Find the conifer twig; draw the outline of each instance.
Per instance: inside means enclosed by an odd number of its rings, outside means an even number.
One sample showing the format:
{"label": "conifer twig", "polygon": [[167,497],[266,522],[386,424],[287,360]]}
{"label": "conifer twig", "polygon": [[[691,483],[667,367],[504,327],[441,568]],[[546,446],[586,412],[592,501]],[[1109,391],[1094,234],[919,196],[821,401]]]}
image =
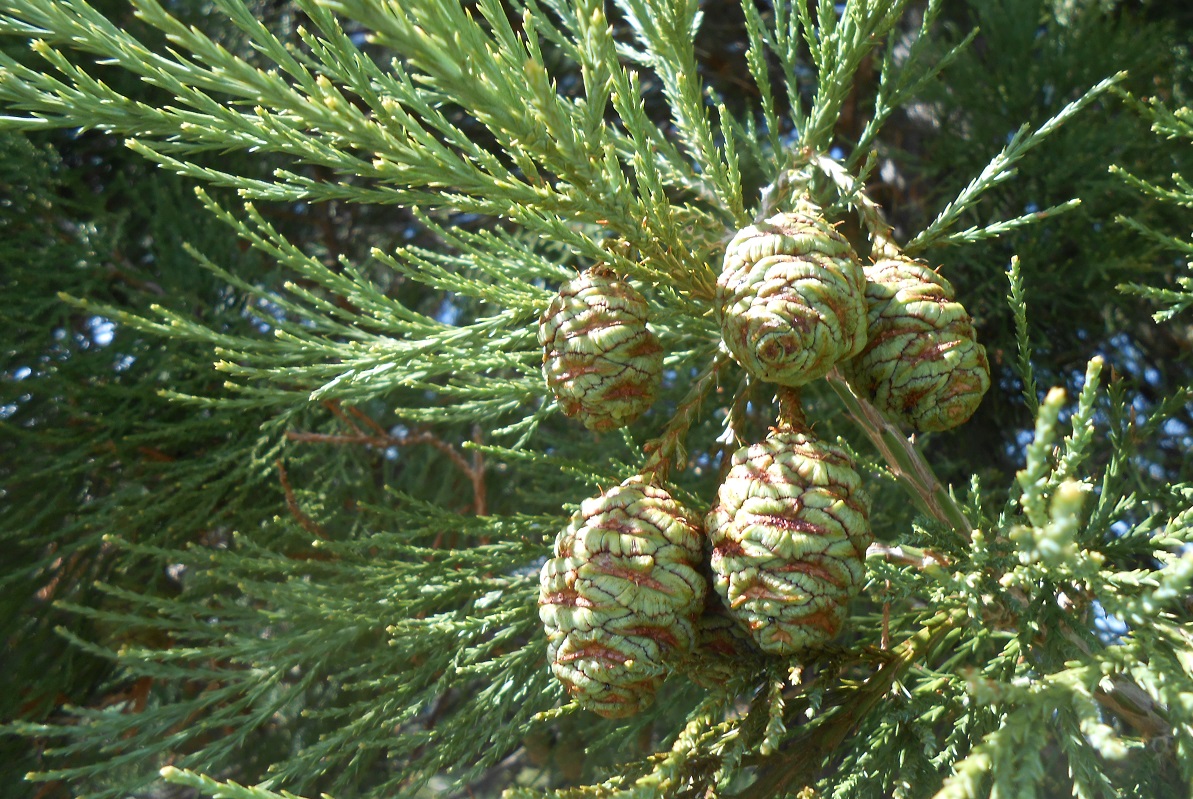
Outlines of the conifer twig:
{"label": "conifer twig", "polygon": [[204,775],[167,765],[159,771],[162,779],[171,784],[185,786],[213,799],[297,799],[294,795],[285,791],[279,794],[259,786],[243,786],[231,781],[220,782]]}
{"label": "conifer twig", "polygon": [[326,532],[322,527],[303,512],[297,501],[295,494],[289,480],[287,471],[281,459],[277,458],[275,463],[279,476],[279,480],[285,496],[287,506],[291,514],[302,528],[318,538],[326,540],[328,536]]}
{"label": "conifer twig", "polygon": [[932,550],[915,547],[905,544],[896,545],[892,546],[883,542],[874,542],[867,549],[866,557],[880,557],[890,561],[894,561],[911,565],[921,570],[926,571],[945,567],[949,565],[949,560],[944,556]]}
{"label": "conifer twig", "polygon": [[675,413],[661,435],[646,443],[642,449],[649,455],[641,473],[653,473],[660,480],[665,480],[672,465],[687,458],[683,442],[708,392],[715,383],[717,374],[728,361],[728,353],[719,350],[701,373],[694,380],[691,387],[677,407]]}
{"label": "conifer twig", "polygon": [[829,384],[845,404],[848,413],[876,447],[896,479],[909,493],[923,512],[955,531],[963,540],[968,541],[974,530],[964,513],[921,455],[894,425],[887,421],[873,405],[855,393],[838,370],[834,369],[827,377]]}
{"label": "conifer twig", "polygon": [[1039,397],[1032,364],[1032,356],[1027,319],[1027,307],[1019,257],[1015,255],[1011,260],[1010,268],[1007,273],[1010,284],[1009,302],[1014,318],[1017,348],[1017,358],[1014,365],[1023,383],[1023,397],[1033,417],[1037,415],[1039,410]]}
{"label": "conifer twig", "polygon": [[727,410],[725,421],[725,430],[717,439],[720,454],[726,455],[730,454],[744,442],[739,428],[744,422],[752,393],[756,383],[747,372],[743,372],[741,379]]}
{"label": "conifer twig", "polygon": [[[941,210],[935,220],[906,244],[905,249],[909,254],[917,253],[938,241],[949,240],[948,231],[985,191],[1007,180],[1015,173],[1018,162],[1032,149],[1063,124],[1126,76],[1126,72],[1118,72],[1090,88],[1079,98],[1068,104],[1033,132],[1026,123],[1018,129],[999,153],[995,155],[979,175],[969,182],[957,197]],[[1068,203],[1046,210],[1050,213],[1070,209],[1074,205]],[[962,235],[969,235],[972,241],[983,237],[980,231],[965,231]],[[1036,218],[1033,213],[1011,222],[1013,227],[1024,221]]]}
{"label": "conifer twig", "polygon": [[875,259],[882,257],[896,257],[899,253],[899,247],[895,244],[893,229],[885,217],[879,205],[865,194],[864,187],[842,164],[822,153],[807,153],[804,157],[818,168],[835,183],[845,199],[855,207],[864,225],[869,231],[872,244],[871,258]]}
{"label": "conifer twig", "polygon": [[[389,432],[373,419],[355,407],[349,405],[346,415],[337,400],[323,403],[332,413],[350,427],[352,434],[328,434],[300,431],[287,431],[286,436],[288,440],[312,443],[349,444],[361,444],[383,450],[393,447],[404,447],[417,444],[426,444],[442,452],[469,480],[474,491],[473,508],[475,515],[482,516],[487,515],[487,503],[483,455],[479,450],[474,452],[471,462],[456,447],[426,431],[399,435]],[[472,442],[481,444],[483,433],[479,425],[473,425]],[[360,421],[370,429],[364,430],[352,420],[348,415]]]}
{"label": "conifer twig", "polygon": [[801,780],[805,786],[812,783],[814,776],[808,770],[819,764],[846,739],[909,667],[919,660],[929,657],[945,636],[966,618],[968,612],[961,608],[941,612],[924,622],[921,629],[892,650],[890,658],[844,703],[833,714],[832,718],[803,735],[786,742],[774,759],[774,764],[754,783],[737,795],[735,799],[768,799],[785,795],[794,781]]}

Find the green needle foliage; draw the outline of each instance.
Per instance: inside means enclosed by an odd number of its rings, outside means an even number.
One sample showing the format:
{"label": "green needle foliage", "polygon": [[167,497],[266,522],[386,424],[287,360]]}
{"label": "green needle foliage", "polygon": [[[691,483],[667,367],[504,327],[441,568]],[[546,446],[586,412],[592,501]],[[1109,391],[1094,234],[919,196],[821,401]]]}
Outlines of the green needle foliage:
{"label": "green needle foliage", "polygon": [[[1193,207],[1189,16],[1158,4],[1057,0],[705,3],[688,0],[209,0],[0,0],[0,626],[5,644],[0,776],[6,795],[281,797],[1046,797],[1185,796],[1193,782],[1193,428],[1188,209]],[[712,305],[726,245],[738,229],[792,208],[808,194],[865,259],[896,245],[948,276],[990,356],[992,387],[972,421],[952,431],[908,437],[834,372],[803,387],[802,409],[817,436],[850,452],[873,500],[865,585],[842,636],[791,657],[740,655],[710,688],[673,674],[649,709],[628,719],[605,720],[570,702],[550,671],[538,609],[539,571],[578,503],[650,467],[698,520],[708,511],[733,451],[764,437],[780,410],[774,387],[749,378],[726,354]],[[602,263],[644,295],[665,359],[660,399],[629,428],[595,435],[564,416],[542,377],[538,321],[562,282]]]}

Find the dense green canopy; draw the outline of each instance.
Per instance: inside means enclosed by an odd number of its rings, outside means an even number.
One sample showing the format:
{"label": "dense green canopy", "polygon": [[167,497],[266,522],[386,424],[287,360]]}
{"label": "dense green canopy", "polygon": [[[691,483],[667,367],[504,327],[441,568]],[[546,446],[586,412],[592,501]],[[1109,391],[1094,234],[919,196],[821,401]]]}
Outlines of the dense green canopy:
{"label": "dense green canopy", "polygon": [[[1156,0],[701,2],[694,0],[0,0],[0,674],[0,794],[16,796],[167,796],[167,780],[211,796],[528,796],[1181,796],[1193,782],[1193,354],[1193,99],[1193,13]],[[812,199],[867,265],[894,247],[947,277],[989,359],[990,387],[972,420],[951,430],[909,436],[834,370],[800,387],[799,407],[812,432],[853,458],[867,494],[875,539],[843,633],[791,657],[759,654],[725,631],[732,658],[705,651],[698,685],[676,669],[643,713],[607,720],[577,707],[552,674],[539,609],[539,571],[579,503],[646,471],[699,520],[709,511],[735,450],[763,440],[780,415],[775,385],[752,377],[725,350],[715,302],[726,247],[736,232]],[[538,321],[562,283],[601,263],[643,295],[664,360],[657,401],[628,427],[594,433],[566,415],[543,376]]]}

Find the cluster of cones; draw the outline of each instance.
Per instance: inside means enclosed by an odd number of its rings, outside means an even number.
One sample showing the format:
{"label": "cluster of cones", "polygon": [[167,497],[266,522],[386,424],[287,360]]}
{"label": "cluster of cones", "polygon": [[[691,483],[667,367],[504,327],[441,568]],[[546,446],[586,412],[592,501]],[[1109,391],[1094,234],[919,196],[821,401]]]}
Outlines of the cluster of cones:
{"label": "cluster of cones", "polygon": [[[864,580],[864,556],[871,536],[862,481],[845,450],[817,439],[802,422],[784,418],[764,440],[736,451],[711,511],[701,521],[672,497],[650,470],[586,501],[561,533],[541,575],[540,610],[554,672],[578,703],[607,717],[629,716],[648,704],[667,673],[679,668],[701,682],[711,678],[692,664],[717,663],[751,651],[784,657],[835,638]],[[794,389],[840,368],[853,387],[889,417],[917,431],[945,430],[969,419],[989,385],[988,364],[969,317],[946,280],[921,263],[896,255],[863,267],[850,244],[809,201],[800,201],[794,210],[743,229],[729,242],[714,305],[727,351],[754,378]],[[637,419],[652,403],[662,372],[662,347],[647,326],[648,304],[633,287],[599,266],[563,285],[539,324],[546,381],[565,412],[594,430],[616,429]]]}

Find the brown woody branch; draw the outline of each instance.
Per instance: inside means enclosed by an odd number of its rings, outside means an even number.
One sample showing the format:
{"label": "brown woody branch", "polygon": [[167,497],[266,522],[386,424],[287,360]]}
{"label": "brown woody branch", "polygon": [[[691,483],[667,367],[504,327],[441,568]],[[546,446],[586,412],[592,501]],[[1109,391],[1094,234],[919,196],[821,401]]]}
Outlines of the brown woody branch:
{"label": "brown woody branch", "polygon": [[[312,443],[365,445],[384,450],[393,447],[406,447],[414,445],[428,445],[440,451],[468,478],[474,491],[473,512],[479,516],[487,515],[487,501],[485,477],[485,465],[482,453],[476,450],[469,460],[458,448],[428,432],[415,432],[403,435],[396,435],[386,430],[375,420],[355,407],[349,407],[345,410],[338,401],[330,401],[323,404],[352,431],[347,434],[329,434],[299,431],[288,431],[286,435],[288,440]],[[479,445],[483,439],[483,432],[479,425],[473,425],[472,440]]]}

